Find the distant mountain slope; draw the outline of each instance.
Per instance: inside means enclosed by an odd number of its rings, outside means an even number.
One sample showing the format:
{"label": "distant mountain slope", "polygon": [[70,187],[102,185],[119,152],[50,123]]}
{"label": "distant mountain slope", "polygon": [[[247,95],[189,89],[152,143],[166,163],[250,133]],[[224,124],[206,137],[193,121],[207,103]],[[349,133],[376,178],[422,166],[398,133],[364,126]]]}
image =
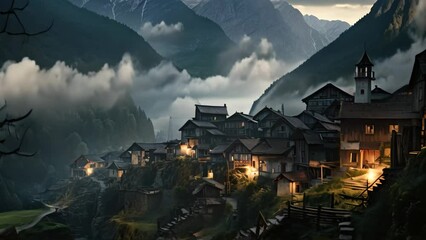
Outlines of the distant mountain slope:
{"label": "distant mountain slope", "polygon": [[352,76],[354,69],[354,65],[360,58],[364,50],[364,43],[366,44],[369,54],[372,59],[383,59],[391,56],[396,53],[398,49],[405,50],[409,48],[413,41],[410,35],[414,26],[414,15],[418,0],[378,0],[373,6],[369,14],[364,17],[332,43],[314,55],[295,70],[287,74],[276,81],[271,85],[259,99],[255,101],[250,112],[255,113],[266,105],[270,107],[278,107],[282,104],[285,97],[295,93],[301,98],[310,87],[317,87],[328,81],[337,81],[339,78],[353,80]]}
{"label": "distant mountain slope", "polygon": [[[76,5],[116,20],[130,27],[143,35],[152,46],[161,54],[166,57],[171,59],[178,67],[187,69],[190,73],[200,76],[207,76],[219,74],[227,74],[236,59],[224,59],[223,55],[231,48],[234,47],[234,43],[228,38],[220,27],[210,20],[196,14],[179,0],[116,0],[112,1],[108,0],[68,0]],[[173,34],[166,30],[179,26]],[[149,22],[148,28],[141,31],[142,27]]]}
{"label": "distant mountain slope", "polygon": [[332,21],[319,19],[316,17],[312,15],[304,15],[304,19],[309,26],[318,31],[330,42],[334,41],[336,39],[340,36],[340,34],[350,28],[350,24],[346,22],[338,20],[334,20]]}
{"label": "distant mountain slope", "polygon": [[328,44],[325,38],[318,32],[307,25],[301,13],[286,2],[279,4],[279,8],[275,10],[274,6],[270,0],[203,0],[199,3],[192,1],[184,0],[189,6],[193,6],[194,11],[198,14],[208,18],[220,25],[228,36],[235,42],[239,42],[245,34],[253,40],[259,41],[261,38],[265,38],[272,43],[279,58],[287,61],[294,62],[304,60],[323,47]]}
{"label": "distant mountain slope", "polygon": [[84,72],[98,70],[106,63],[115,66],[122,58],[124,53],[128,52],[134,57],[136,66],[146,69],[157,65],[162,59],[151,47],[147,42],[135,32],[129,28],[114,21],[77,7],[65,0],[32,0],[24,12],[20,15],[26,27],[30,31],[47,28],[53,19],[54,23],[50,31],[41,35],[29,37],[21,36],[12,36],[4,34],[0,34],[0,62],[2,63],[8,60],[20,60],[26,56],[36,61],[42,67],[49,67],[59,60],[64,61],[69,65],[75,67]]}

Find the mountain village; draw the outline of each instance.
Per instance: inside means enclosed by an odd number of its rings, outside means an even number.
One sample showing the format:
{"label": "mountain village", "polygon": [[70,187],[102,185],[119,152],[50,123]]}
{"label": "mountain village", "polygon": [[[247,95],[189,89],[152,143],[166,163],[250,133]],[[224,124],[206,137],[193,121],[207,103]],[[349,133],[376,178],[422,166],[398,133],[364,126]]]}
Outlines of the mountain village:
{"label": "mountain village", "polygon": [[[220,215],[228,201],[237,210],[237,204],[232,201],[231,172],[240,172],[248,182],[260,179],[270,183],[276,196],[292,200],[308,189],[331,181],[336,177],[341,177],[350,169],[368,169],[365,173],[365,182],[358,186],[359,192],[363,192],[357,200],[362,200],[362,204],[371,204],[374,192],[382,190],[381,185],[392,180],[395,174],[388,174],[406,166],[407,160],[419,153],[426,140],[424,133],[425,125],[424,111],[426,104],[424,99],[426,55],[426,50],[416,56],[411,78],[400,82],[403,86],[391,94],[376,85],[372,88],[375,80],[374,65],[366,51],[355,66],[354,79],[355,93],[352,95],[329,83],[304,98],[307,109],[295,116],[286,116],[284,104],[281,109],[273,109],[267,106],[253,116],[240,112],[228,113],[226,103],[222,106],[195,105],[195,117],[187,121],[180,129],[182,139],[161,143],[134,143],[124,151],[115,152],[99,155],[82,155],[71,164],[71,178],[78,179],[93,175],[101,176],[109,182],[120,181],[131,168],[143,168],[159,162],[184,161],[191,161],[199,165],[199,174],[192,177],[201,181],[193,186],[192,193],[196,200],[195,204],[204,215]],[[155,184],[140,191],[146,204],[136,204],[141,199],[126,197],[133,189],[122,188],[129,208],[146,209],[157,201],[161,190],[161,184]],[[258,239],[271,224],[279,226],[290,213],[290,207],[287,212],[266,221],[253,229],[239,232],[239,239]],[[169,223],[159,224],[158,231],[169,232],[177,225],[196,211],[194,207],[187,206]],[[345,223],[339,239],[352,239],[354,229],[347,220],[348,213],[335,218],[334,224]]]}
{"label": "mountain village", "polygon": [[426,0],[368,0],[364,1],[320,0],[57,0],[7,0],[0,3],[0,185],[0,240],[43,240],[48,239],[75,240],[122,240],[145,239],[168,240],[335,240],[426,240]]}

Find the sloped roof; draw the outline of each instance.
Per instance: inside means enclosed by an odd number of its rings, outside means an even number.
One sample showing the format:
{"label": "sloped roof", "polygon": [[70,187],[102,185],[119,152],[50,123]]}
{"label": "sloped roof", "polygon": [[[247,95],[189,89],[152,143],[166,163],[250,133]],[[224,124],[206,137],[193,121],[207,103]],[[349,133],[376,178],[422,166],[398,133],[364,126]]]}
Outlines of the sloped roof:
{"label": "sloped roof", "polygon": [[225,136],[226,134],[217,129],[206,129],[206,131],[212,135],[217,136]]}
{"label": "sloped roof", "polygon": [[280,139],[263,139],[257,146],[253,148],[252,152],[253,154],[262,155],[281,155],[287,153],[292,150],[292,146],[291,146],[289,141],[288,140]]}
{"label": "sloped roof", "polygon": [[235,140],[238,141],[242,143],[247,149],[252,150],[260,141],[260,139],[258,138],[254,139],[239,139]]}
{"label": "sloped roof", "polygon": [[154,154],[167,154],[167,149],[165,148],[157,148],[154,152]]}
{"label": "sloped roof", "polygon": [[200,144],[196,145],[192,148],[195,150],[197,149],[202,150],[206,150],[210,149],[210,148],[209,144]]}
{"label": "sloped roof", "polygon": [[102,156],[95,154],[91,154],[89,155],[82,155],[84,158],[91,162],[105,162],[105,160],[100,157]]}
{"label": "sloped roof", "polygon": [[333,84],[332,83],[328,83],[321,88],[309,95],[302,99],[302,101],[306,103],[307,101],[317,94],[323,91],[328,88],[332,88],[337,90],[337,91],[342,93],[342,95],[344,95],[348,97],[348,98],[352,98],[354,97],[350,94],[344,91]]}
{"label": "sloped roof", "polygon": [[305,140],[307,144],[312,145],[320,145],[324,143],[324,142],[320,134],[316,133],[312,131],[305,131],[303,134]]}
{"label": "sloped roof", "polygon": [[112,152],[108,152],[102,155],[101,158],[105,160],[107,158],[112,158],[119,159],[120,157],[123,152],[121,151],[110,151]]}
{"label": "sloped roof", "polygon": [[254,123],[258,123],[256,122],[258,121],[254,120],[253,116],[246,114],[245,114],[241,112],[237,112],[235,113],[227,119],[230,119],[234,117],[239,116],[245,119]]}
{"label": "sloped roof", "polygon": [[415,60],[415,61],[410,79],[409,85],[414,88],[413,84],[415,83],[417,75],[426,75],[426,50],[424,50],[424,51],[416,55]]}
{"label": "sloped roof", "polygon": [[211,114],[228,115],[227,109],[226,105],[222,106],[218,106],[202,105],[195,105],[197,110],[201,113]]}
{"label": "sloped roof", "polygon": [[295,117],[299,118],[302,114],[306,114],[312,117],[321,122],[332,123],[333,123],[332,121],[325,116],[321,114],[311,111],[307,110],[306,110],[304,110],[304,111]]}
{"label": "sloped roof", "polygon": [[112,169],[127,170],[129,168],[131,164],[126,162],[118,161],[114,161],[106,168],[108,169]]}
{"label": "sloped roof", "polygon": [[193,120],[188,120],[179,130],[179,131],[183,131],[181,130],[184,129],[187,125],[192,124],[193,124],[197,127],[202,128],[217,128],[217,126],[210,122],[205,121]]}
{"label": "sloped roof", "polygon": [[279,181],[285,178],[291,182],[308,182],[309,180],[307,175],[305,171],[294,171],[292,172],[288,172],[282,173],[276,177],[277,178],[273,181]]}
{"label": "sloped roof", "polygon": [[283,122],[285,122],[289,124],[293,129],[300,129],[305,130],[309,129],[309,127],[299,119],[295,117],[286,116],[282,116],[281,114],[281,119],[278,120],[273,126],[273,128],[279,125]]}
{"label": "sloped roof", "polygon": [[135,143],[143,149],[146,150],[152,150],[161,149],[165,149],[167,145],[162,143]]}
{"label": "sloped roof", "polygon": [[364,51],[364,53],[358,64],[355,65],[357,66],[374,66],[374,65],[371,61],[366,51]]}
{"label": "sloped roof", "polygon": [[374,89],[371,92],[371,100],[373,101],[378,100],[382,100],[387,98],[391,96],[392,94],[386,91],[381,88],[380,88],[376,85]]}
{"label": "sloped roof", "polygon": [[217,189],[221,191],[222,191],[224,190],[224,186],[223,189],[218,186],[215,185],[215,184],[205,181],[201,183],[193,190],[192,195],[195,195],[201,192],[204,187],[209,186]]}
{"label": "sloped roof", "polygon": [[222,184],[212,179],[207,178],[203,178],[203,182],[204,181],[212,185],[213,185],[218,188],[222,190],[225,190],[225,186]]}
{"label": "sloped roof", "polygon": [[257,118],[258,120],[258,117],[262,112],[267,111],[277,115],[282,116],[282,114],[274,110],[273,109],[266,106],[257,113],[252,117],[256,120]]}
{"label": "sloped roof", "polygon": [[220,154],[224,153],[226,149],[229,145],[230,144],[222,144],[218,145],[211,150],[210,153],[211,154]]}
{"label": "sloped roof", "polygon": [[348,103],[344,102],[342,105],[339,118],[342,119],[415,119],[420,117],[417,112],[413,112],[412,99],[412,95],[394,95],[387,100],[382,102],[362,103]]}
{"label": "sloped roof", "polygon": [[318,125],[322,126],[325,130],[330,131],[336,131],[340,132],[341,129],[339,125],[331,123],[319,122],[317,122],[315,126]]}

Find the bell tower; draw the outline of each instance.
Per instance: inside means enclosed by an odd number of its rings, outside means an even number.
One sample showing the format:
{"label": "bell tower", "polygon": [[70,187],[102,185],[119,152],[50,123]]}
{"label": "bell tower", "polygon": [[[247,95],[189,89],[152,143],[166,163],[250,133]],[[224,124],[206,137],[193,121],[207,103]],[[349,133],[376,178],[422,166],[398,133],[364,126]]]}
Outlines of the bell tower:
{"label": "bell tower", "polygon": [[363,56],[358,64],[356,64],[355,77],[355,88],[356,90],[354,96],[354,102],[357,103],[370,103],[371,101],[371,83],[374,79],[375,81],[375,76],[374,71],[372,71],[374,64],[373,65],[368,55],[366,51],[365,51]]}

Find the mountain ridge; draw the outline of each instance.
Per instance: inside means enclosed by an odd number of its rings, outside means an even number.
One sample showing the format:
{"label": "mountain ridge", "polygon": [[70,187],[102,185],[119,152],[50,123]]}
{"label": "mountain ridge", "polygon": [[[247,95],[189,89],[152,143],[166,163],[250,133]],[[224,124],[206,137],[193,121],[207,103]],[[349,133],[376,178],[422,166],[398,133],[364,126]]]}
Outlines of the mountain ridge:
{"label": "mountain ridge", "polygon": [[[48,1],[36,0],[32,0],[25,10],[21,18],[27,29],[43,29],[53,20],[53,25],[51,29],[45,33],[27,38],[24,36],[12,36],[4,34],[0,35],[0,45],[2,45],[0,52],[0,61],[4,62],[8,60],[20,61],[23,57],[28,57],[36,61],[41,67],[46,68],[50,67],[57,61],[64,61],[69,65],[83,72],[97,71],[106,63],[113,67],[120,62],[125,53],[131,54],[135,63],[135,66],[141,69],[147,69],[155,66],[159,64],[162,58],[147,42],[134,31],[123,25],[106,18],[76,7],[65,0]],[[126,45],[122,44],[122,37],[126,37]],[[82,36],[78,38],[73,38],[73,36]],[[61,8],[61,12],[56,10]]]}
{"label": "mountain ridge", "polygon": [[[106,16],[124,24],[141,34],[160,54],[167,58],[172,60],[177,67],[187,69],[192,75],[204,77],[220,74],[221,75],[227,75],[233,64],[237,59],[232,57],[228,60],[223,57],[229,49],[234,48],[235,44],[228,38],[220,27],[215,23],[206,18],[199,16],[179,0],[157,0],[153,1],[145,0],[123,0],[119,1],[99,0],[68,0],[75,5],[84,8],[101,15]],[[162,36],[157,36],[150,39],[147,35],[151,30],[158,34],[165,34],[165,29],[175,27],[177,23],[181,25],[180,29],[175,29],[174,34],[169,34]],[[141,29],[149,22],[147,33],[144,35]]]}
{"label": "mountain ridge", "polygon": [[399,0],[378,0],[372,7],[370,12],[362,18],[352,27],[340,35],[340,37],[326,47],[315,54],[297,68],[274,82],[253,104],[250,112],[254,113],[264,106],[275,107],[279,107],[282,103],[284,95],[295,94],[301,98],[310,87],[317,87],[327,82],[331,81],[335,82],[339,79],[347,79],[352,80],[353,65],[357,62],[364,51],[366,46],[371,59],[384,59],[392,56],[399,50],[403,51],[408,49],[414,41],[412,36],[415,8],[419,2],[418,0],[411,0],[407,1]]}
{"label": "mountain ridge", "polygon": [[300,12],[287,3],[281,3],[278,10],[270,0],[247,0],[243,1],[235,0],[204,0],[195,5],[196,2],[186,1],[188,5],[194,5],[193,10],[200,15],[208,18],[220,25],[225,32],[234,42],[238,43],[246,35],[256,42],[259,42],[262,38],[266,38],[273,45],[277,58],[281,59],[287,62],[299,62],[304,60],[323,47],[327,44],[326,40],[315,30],[308,26],[304,20]]}

